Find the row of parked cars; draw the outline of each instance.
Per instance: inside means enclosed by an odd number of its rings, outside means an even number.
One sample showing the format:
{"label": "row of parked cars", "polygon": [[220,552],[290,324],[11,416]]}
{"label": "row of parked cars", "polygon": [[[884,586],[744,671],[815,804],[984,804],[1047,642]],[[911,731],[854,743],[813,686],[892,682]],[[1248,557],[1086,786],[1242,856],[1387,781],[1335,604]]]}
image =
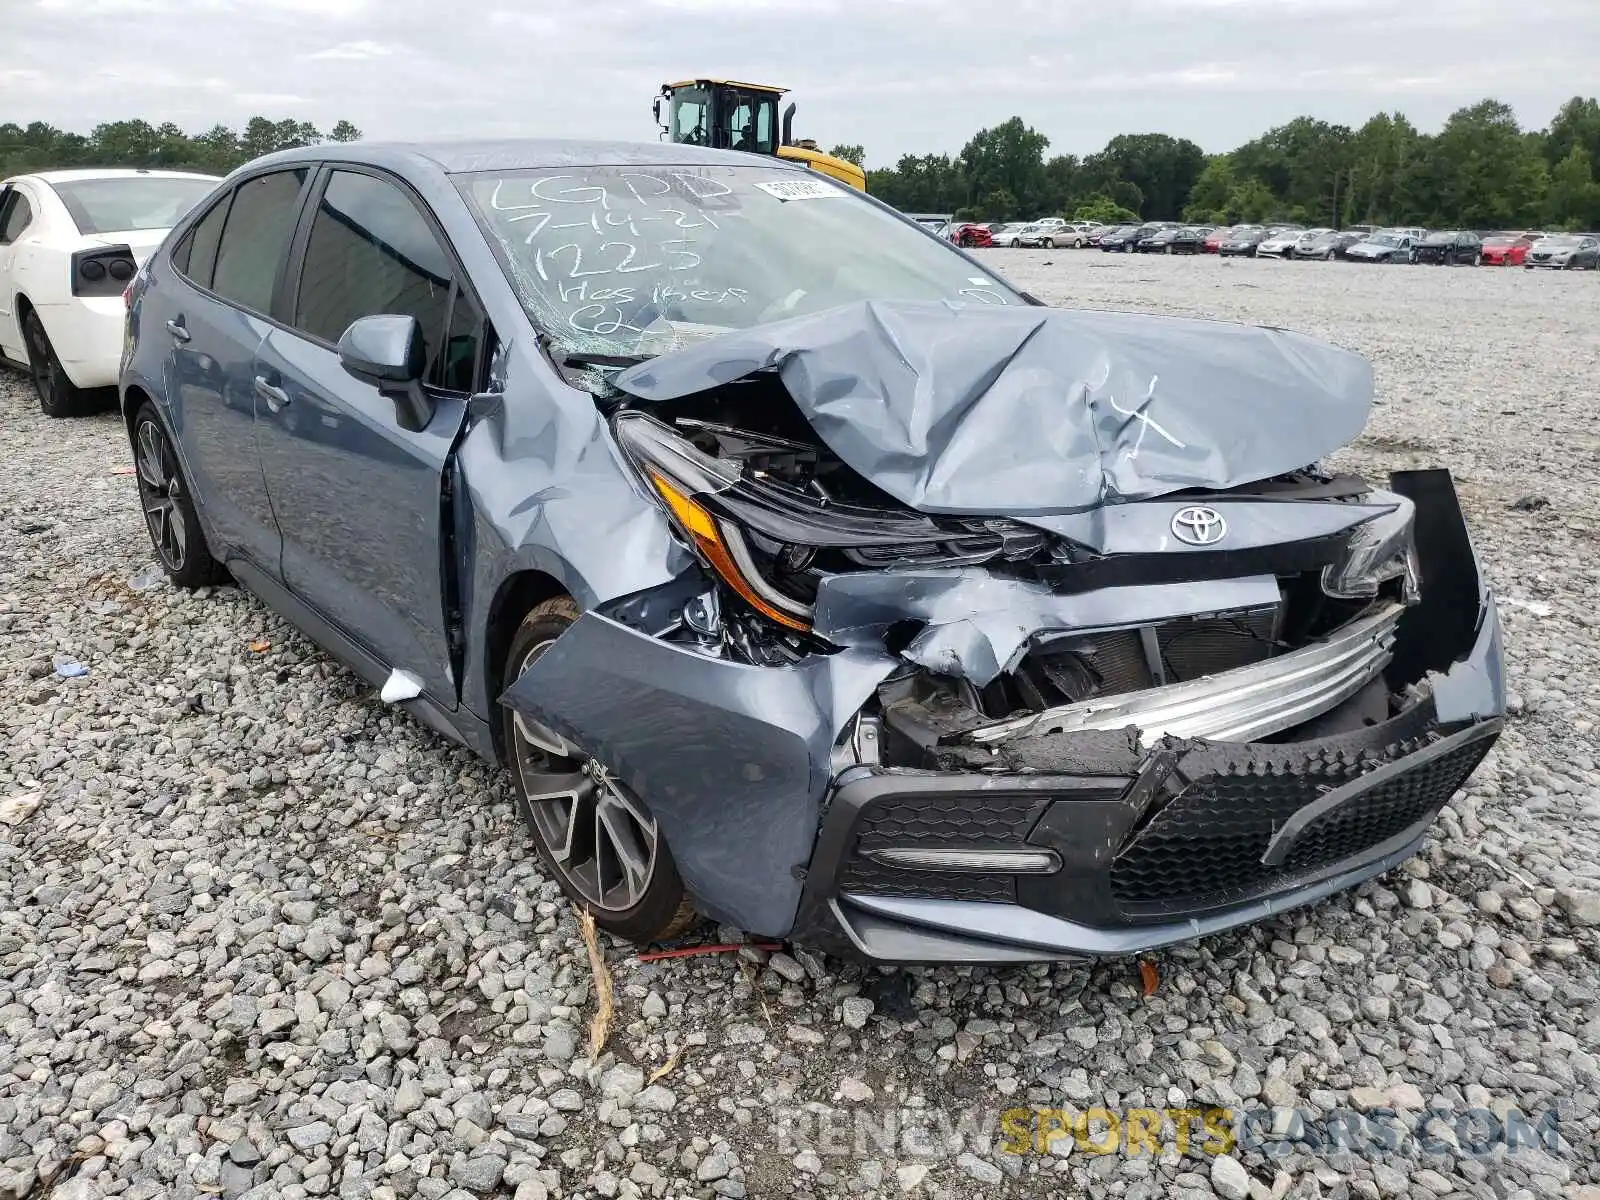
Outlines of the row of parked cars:
{"label": "row of parked cars", "polygon": [[1068,221],[1062,218],[1045,218],[1031,222],[994,222],[984,223],[949,221],[936,228],[939,235],[965,248],[978,248],[996,246],[1011,248],[1081,248],[1089,245],[1092,234],[1109,227],[1098,221]]}
{"label": "row of parked cars", "polygon": [[1184,254],[1215,253],[1222,257],[1340,260],[1359,262],[1522,266],[1527,268],[1600,270],[1600,234],[1529,231],[1433,230],[1417,227],[1380,228],[1361,224],[1341,230],[1288,224],[1219,226],[1158,221],[1113,225],[1052,219],[1029,223],[949,223],[943,235],[964,247],[1098,248],[1107,252]]}

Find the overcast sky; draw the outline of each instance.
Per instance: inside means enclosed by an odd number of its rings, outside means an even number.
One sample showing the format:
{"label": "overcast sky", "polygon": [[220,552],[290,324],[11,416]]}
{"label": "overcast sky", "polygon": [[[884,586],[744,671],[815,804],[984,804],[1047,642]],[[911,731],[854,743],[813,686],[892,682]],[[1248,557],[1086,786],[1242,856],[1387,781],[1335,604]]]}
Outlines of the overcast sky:
{"label": "overcast sky", "polygon": [[1512,104],[1525,126],[1542,127],[1569,95],[1600,90],[1600,0],[1135,0],[1072,4],[1043,0],[0,0],[0,120],[43,120],[75,130],[126,117],[174,121],[191,131],[261,115],[309,120],[324,129],[347,117],[373,139],[484,134],[653,138],[650,101],[662,81],[696,75],[728,76],[793,88],[797,136],[865,144],[869,165],[891,165],[901,153],[955,152],[977,128],[1019,115],[1050,138],[1053,153],[1090,154],[1119,132],[1163,131],[1223,151],[1301,113],[1355,125],[1377,110],[1399,108],[1425,129],[1436,129],[1451,110],[1490,94]]}

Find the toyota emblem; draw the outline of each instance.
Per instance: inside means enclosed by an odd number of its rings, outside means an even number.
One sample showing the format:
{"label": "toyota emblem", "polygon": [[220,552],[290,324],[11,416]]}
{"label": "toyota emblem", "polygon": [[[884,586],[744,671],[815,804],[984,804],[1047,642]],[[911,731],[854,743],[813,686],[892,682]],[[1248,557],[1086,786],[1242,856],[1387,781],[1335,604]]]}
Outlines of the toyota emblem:
{"label": "toyota emblem", "polygon": [[1213,508],[1202,506],[1189,506],[1178,510],[1173,516],[1170,526],[1172,532],[1180,541],[1193,546],[1205,546],[1217,544],[1225,537],[1227,530],[1226,522],[1222,514]]}

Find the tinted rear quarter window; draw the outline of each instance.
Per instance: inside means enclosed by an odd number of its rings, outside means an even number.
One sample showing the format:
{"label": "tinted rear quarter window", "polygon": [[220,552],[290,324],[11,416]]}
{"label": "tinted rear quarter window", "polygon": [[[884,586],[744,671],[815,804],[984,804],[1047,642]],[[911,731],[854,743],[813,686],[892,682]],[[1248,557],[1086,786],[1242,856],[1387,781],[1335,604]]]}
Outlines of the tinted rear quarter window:
{"label": "tinted rear quarter window", "polygon": [[[412,315],[422,327],[431,377],[449,313],[453,268],[431,227],[408,195],[393,183],[362,173],[337,171],[332,174],[313,218],[295,304],[295,327],[327,343],[336,343],[346,328],[359,317],[381,314]],[[459,338],[462,331],[452,327],[451,338]],[[459,361],[460,342],[451,357]]]}
{"label": "tinted rear quarter window", "polygon": [[221,197],[190,230],[173,253],[174,266],[193,282],[204,288],[210,288],[223,228],[232,194]]}
{"label": "tinted rear quarter window", "polygon": [[246,181],[238,186],[221,235],[211,286],[214,291],[227,300],[262,313],[270,312],[277,274],[285,256],[297,212],[299,195],[306,173],[304,167],[292,170],[275,172]]}

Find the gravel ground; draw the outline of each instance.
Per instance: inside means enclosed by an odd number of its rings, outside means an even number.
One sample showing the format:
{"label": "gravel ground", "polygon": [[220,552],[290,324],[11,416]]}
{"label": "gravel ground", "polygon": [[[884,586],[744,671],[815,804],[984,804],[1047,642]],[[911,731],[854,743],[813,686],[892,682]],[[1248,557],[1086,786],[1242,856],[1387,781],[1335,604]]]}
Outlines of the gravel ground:
{"label": "gravel ground", "polygon": [[[1417,859],[1359,892],[1154,958],[1155,993],[1135,962],[1008,970],[871,971],[805,954],[744,953],[643,964],[611,945],[618,1013],[603,1057],[586,1058],[592,982],[572,911],[536,868],[500,777],[401,717],[239,590],[183,595],[143,574],[151,561],[116,416],[46,423],[19,376],[0,375],[0,432],[10,469],[0,494],[1,804],[21,823],[0,825],[0,1196],[560,1196],[1004,1195],[1597,1197],[1600,887],[1595,713],[1600,712],[1600,442],[1594,428],[1600,282],[1594,275],[1128,258],[1091,252],[992,252],[995,262],[1049,301],[1281,323],[1361,350],[1375,361],[1380,399],[1367,434],[1341,458],[1364,471],[1443,463],[1455,468],[1491,578],[1504,598],[1516,719]],[[1160,1153],[1097,1153],[1067,1136],[1045,1153],[1005,1154],[994,1126],[1004,1109],[1294,1107],[1308,1119],[1342,1109],[1558,1112],[1562,1142],[1479,1154],[1441,1137],[1380,1156],[1256,1138],[1223,1156],[1176,1148],[1169,1126]],[[83,663],[88,674],[64,679],[56,661]]]}

